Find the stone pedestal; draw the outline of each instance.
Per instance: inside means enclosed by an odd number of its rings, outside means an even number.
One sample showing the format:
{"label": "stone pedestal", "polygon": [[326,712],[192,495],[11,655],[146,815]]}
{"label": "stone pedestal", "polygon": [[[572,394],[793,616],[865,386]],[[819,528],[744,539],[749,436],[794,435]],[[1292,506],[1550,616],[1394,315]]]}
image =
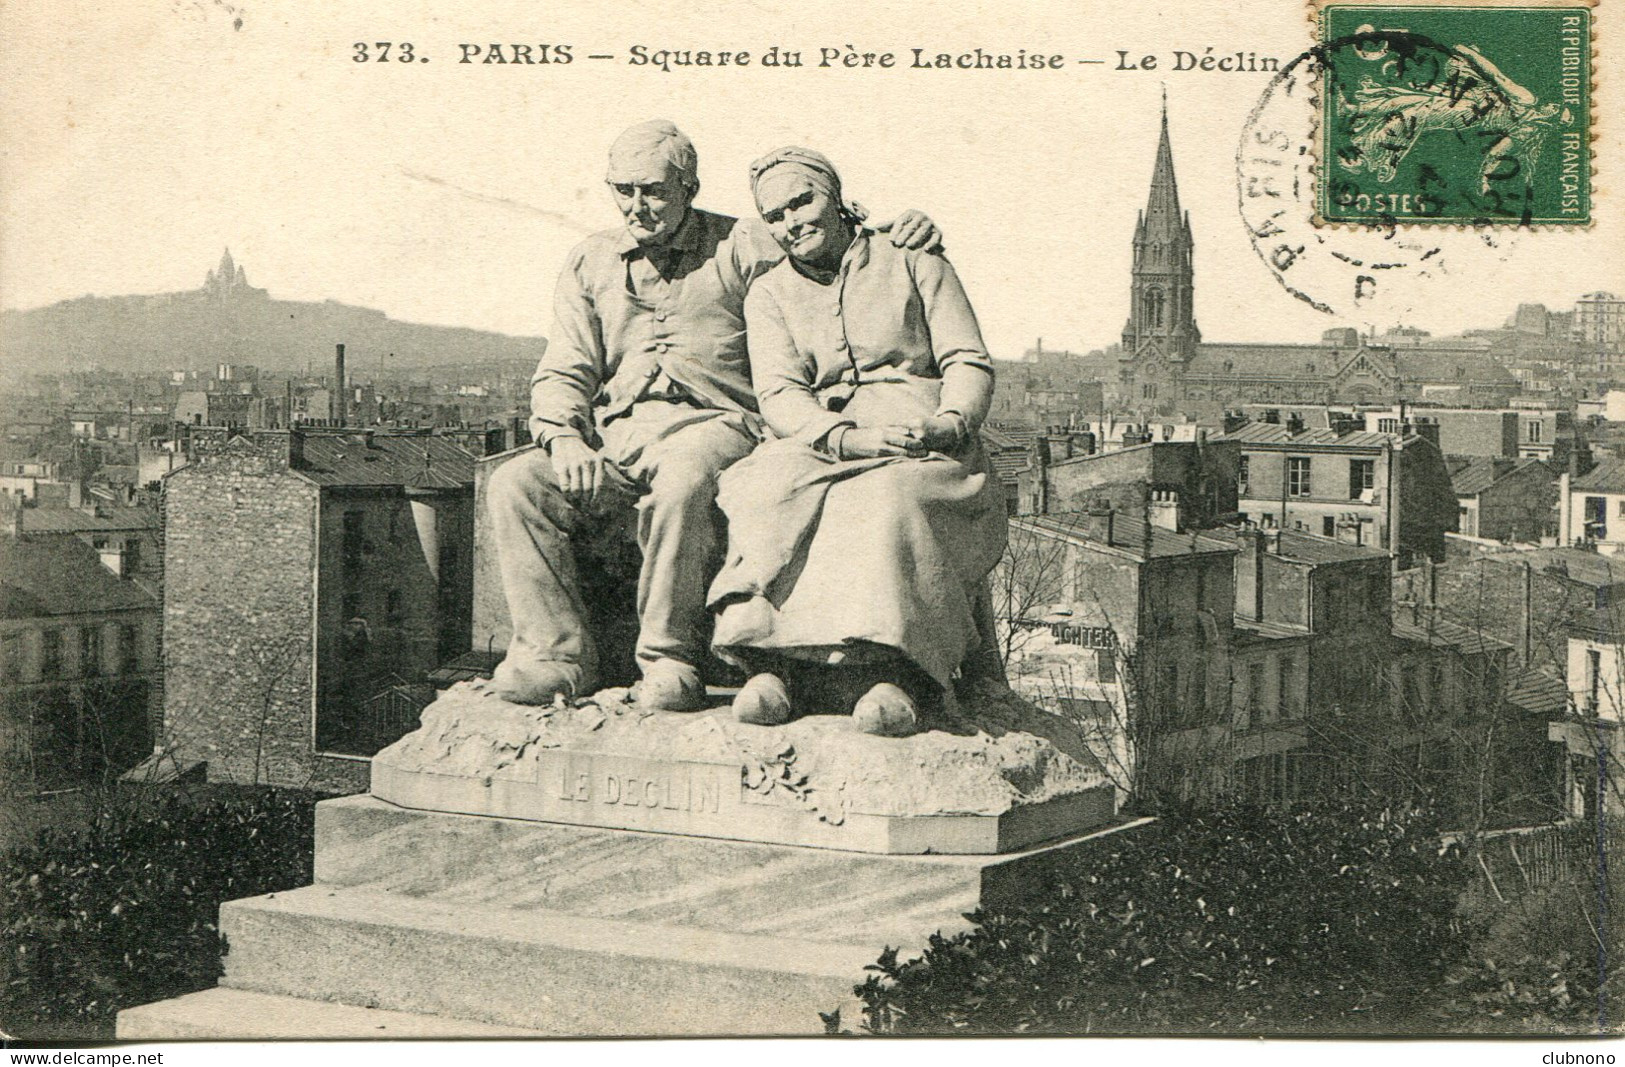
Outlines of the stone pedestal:
{"label": "stone pedestal", "polygon": [[992,694],[977,706],[977,727],[956,723],[911,739],[858,735],[847,720],[815,717],[777,728],[742,727],[721,713],[647,716],[611,692],[573,706],[518,708],[468,686],[451,690],[425,712],[423,728],[376,757],[373,794],[319,804],[314,886],[224,904],[220,924],[228,945],[220,989],[120,1013],[120,1037],[352,1036],[567,1035],[571,1036],[774,1035],[821,1032],[820,1013],[835,1012],[853,1030],[860,1022],[852,989],[887,946],[915,953],[933,933],[964,929],[971,910],[1046,900],[1059,871],[1127,827],[1112,821],[1112,794],[1075,734],[1013,698]]}
{"label": "stone pedestal", "polygon": [[372,795],[404,807],[562,823],[883,853],[984,854],[1010,851],[1103,824],[1113,815],[1114,795],[1081,738],[1061,720],[1033,709],[1002,688],[977,694],[974,708],[910,738],[878,738],[857,732],[848,716],[808,716],[781,727],[748,726],[733,721],[726,707],[692,714],[647,714],[626,701],[624,690],[608,690],[587,701],[542,708],[508,704],[473,683],[451,688],[423,713],[422,728],[377,755],[372,762]]}

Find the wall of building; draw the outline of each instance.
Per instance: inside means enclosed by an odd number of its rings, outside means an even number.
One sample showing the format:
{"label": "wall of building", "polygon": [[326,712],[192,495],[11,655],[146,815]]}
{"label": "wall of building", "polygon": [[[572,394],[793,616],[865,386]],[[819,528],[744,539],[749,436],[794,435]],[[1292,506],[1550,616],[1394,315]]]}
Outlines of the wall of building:
{"label": "wall of building", "polygon": [[320,511],[317,623],[318,632],[316,745],[319,751],[368,756],[397,738],[383,735],[365,719],[365,702],[389,685],[420,681],[425,673],[469,649],[472,590],[472,494],[467,491],[409,495],[398,487],[324,490]]}
{"label": "wall of building", "polygon": [[0,619],[0,776],[7,779],[2,792],[14,795],[35,790],[79,786],[134,765],[152,750],[153,703],[159,695],[158,610],[153,608],[91,614]]}
{"label": "wall of building", "polygon": [[287,469],[286,455],[238,440],[165,479],[165,718],[163,743],[176,746],[180,759],[204,759],[210,779],[320,787],[365,787],[367,764],[318,760],[314,746],[315,709],[313,669],[319,495],[317,487]]}
{"label": "wall of building", "polygon": [[[1389,468],[1384,451],[1343,452],[1313,448],[1288,451],[1243,448],[1247,463],[1247,485],[1238,502],[1238,510],[1251,521],[1260,525],[1296,529],[1372,547],[1390,548],[1388,507],[1390,480]],[[1308,460],[1310,477],[1308,494],[1292,494],[1288,472],[1291,459]],[[1351,465],[1357,462],[1371,463],[1373,487],[1369,493],[1350,492]],[[1286,501],[1283,520],[1283,493]]]}

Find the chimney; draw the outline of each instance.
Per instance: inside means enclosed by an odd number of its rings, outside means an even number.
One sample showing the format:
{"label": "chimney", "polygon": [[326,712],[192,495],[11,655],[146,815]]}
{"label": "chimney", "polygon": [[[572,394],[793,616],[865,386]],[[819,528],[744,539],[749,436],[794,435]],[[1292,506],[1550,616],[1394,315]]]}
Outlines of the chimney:
{"label": "chimney", "polygon": [[1440,448],[1440,427],[1436,419],[1426,418],[1428,419],[1418,418],[1408,426],[1409,431],[1419,437],[1430,442],[1436,448]]}
{"label": "chimney", "polygon": [[288,465],[290,469],[296,470],[304,467],[304,451],[305,435],[303,429],[290,426],[288,433]]}
{"label": "chimney", "polygon": [[1264,531],[1248,528],[1237,532],[1238,552],[1235,565],[1235,610],[1241,617],[1260,622],[1264,616],[1264,584],[1262,578],[1266,541]]}
{"label": "chimney", "polygon": [[1049,426],[1046,430],[1046,439],[1049,444],[1049,450],[1051,462],[1056,462],[1072,458],[1073,454],[1073,443],[1071,435],[1063,428]]}
{"label": "chimney", "polygon": [[103,546],[97,550],[100,561],[105,568],[117,577],[124,578],[128,577],[126,551],[123,544]]}
{"label": "chimney", "polygon": [[345,345],[340,343],[336,344],[334,381],[330,415],[335,426],[344,427],[346,420],[346,380]]}
{"label": "chimney", "polygon": [[1085,519],[1085,532],[1090,539],[1109,546],[1112,542],[1114,527],[1114,509],[1106,502],[1098,500],[1090,506]]}
{"label": "chimney", "polygon": [[1248,424],[1249,420],[1245,412],[1237,410],[1226,410],[1223,416],[1223,433],[1228,434],[1235,432]]}
{"label": "chimney", "polygon": [[1288,414],[1285,425],[1288,433],[1292,435],[1296,435],[1304,432],[1305,426],[1304,422],[1300,414],[1296,412],[1292,412]]}

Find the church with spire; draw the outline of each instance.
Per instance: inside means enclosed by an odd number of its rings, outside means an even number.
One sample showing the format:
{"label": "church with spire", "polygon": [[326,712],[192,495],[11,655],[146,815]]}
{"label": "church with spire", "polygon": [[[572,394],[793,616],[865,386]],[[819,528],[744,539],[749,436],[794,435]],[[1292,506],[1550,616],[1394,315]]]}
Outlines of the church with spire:
{"label": "church with spire", "polygon": [[1167,100],[1165,95],[1149,193],[1135,225],[1127,318],[1118,347],[1101,354],[1116,372],[1103,367],[1108,404],[1145,414],[1213,414],[1222,407],[1252,402],[1294,404],[1389,402],[1426,395],[1446,402],[1503,403],[1517,385],[1501,364],[1484,359],[1481,349],[1464,346],[1396,345],[1365,337],[1353,328],[1327,329],[1318,344],[1247,343],[1239,344],[1204,342],[1196,320],[1192,219],[1181,206],[1175,171]]}
{"label": "church with spire", "polygon": [[1122,346],[1136,360],[1182,365],[1190,362],[1201,336],[1194,317],[1193,240],[1189,214],[1181,210],[1174,169],[1165,98],[1163,106],[1160,137],[1147,204],[1140,214],[1135,231],[1129,317],[1122,334]]}

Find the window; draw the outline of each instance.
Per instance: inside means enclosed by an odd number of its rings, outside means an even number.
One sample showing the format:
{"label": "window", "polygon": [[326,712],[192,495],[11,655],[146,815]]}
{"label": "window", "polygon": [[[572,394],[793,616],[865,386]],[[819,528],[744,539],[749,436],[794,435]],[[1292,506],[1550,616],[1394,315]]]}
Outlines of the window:
{"label": "window", "polygon": [[48,680],[60,678],[62,670],[63,630],[44,630],[41,635],[41,677]]}
{"label": "window", "polygon": [[1542,441],[1543,429],[1542,423],[1538,421],[1531,421],[1526,423],[1526,442],[1537,443]]}
{"label": "window", "polygon": [[364,545],[364,513],[360,511],[346,511],[343,516],[343,529],[342,550],[345,567],[356,567],[360,566]]}
{"label": "window", "polygon": [[1324,516],[1322,523],[1322,535],[1329,538],[1335,537],[1336,533],[1336,525],[1335,518],[1331,516]]}
{"label": "window", "polygon": [[1374,476],[1375,460],[1354,460],[1350,462],[1349,473],[1349,499],[1359,499],[1363,492],[1374,488]]}
{"label": "window", "polygon": [[124,674],[136,673],[140,668],[139,632],[135,625],[121,624],[118,629],[118,639],[119,673]]}
{"label": "window", "polygon": [[1277,661],[1277,693],[1276,710],[1280,716],[1290,716],[1294,705],[1292,686],[1293,665],[1293,657],[1284,654]]}
{"label": "window", "polygon": [[1385,433],[1396,433],[1400,432],[1400,420],[1396,418],[1380,418],[1378,421],[1378,432]]}
{"label": "window", "polygon": [[19,633],[8,633],[0,636],[0,681],[11,682],[19,682],[22,678],[22,658],[23,654],[22,639],[23,635]]}
{"label": "window", "polygon": [[1585,517],[1584,536],[1588,539],[1601,541],[1607,539],[1607,525],[1606,498],[1587,495],[1584,499],[1584,511]]}
{"label": "window", "polygon": [[1309,497],[1311,493],[1310,459],[1302,457],[1289,457],[1288,462],[1288,494],[1295,497]]}
{"label": "window", "polygon": [[103,646],[101,628],[93,625],[80,629],[80,676],[93,676],[102,673],[102,654]]}
{"label": "window", "polygon": [[[1247,670],[1248,688],[1245,710],[1262,722],[1265,717],[1265,671],[1263,662],[1249,663]],[[1242,726],[1246,727],[1245,721]]]}
{"label": "window", "polygon": [[1249,495],[1250,466],[1249,457],[1244,455],[1240,457],[1238,469],[1238,493],[1243,496]]}
{"label": "window", "polygon": [[1587,660],[1586,665],[1587,710],[1593,713],[1597,713],[1600,687],[1601,670],[1600,651],[1596,649],[1588,649],[1586,655]]}

